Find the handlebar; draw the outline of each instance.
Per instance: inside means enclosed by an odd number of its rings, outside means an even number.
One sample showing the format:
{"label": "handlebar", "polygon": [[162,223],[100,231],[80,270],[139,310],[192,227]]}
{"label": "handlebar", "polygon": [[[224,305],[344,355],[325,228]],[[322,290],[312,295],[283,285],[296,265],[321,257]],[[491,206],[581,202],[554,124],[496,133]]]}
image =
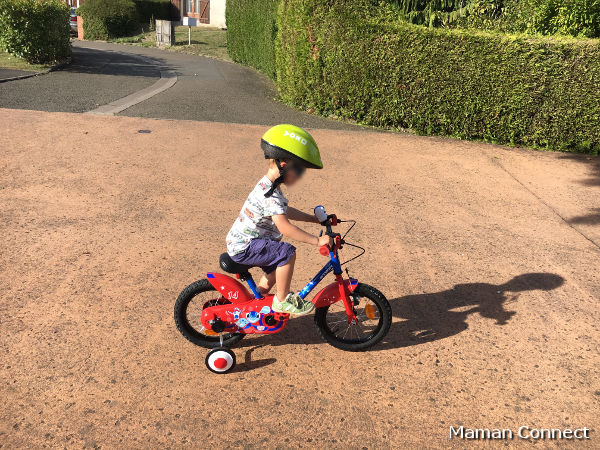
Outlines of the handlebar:
{"label": "handlebar", "polygon": [[319,252],[324,256],[328,256],[330,251],[336,251],[340,248],[343,243],[340,233],[334,233],[331,227],[338,225],[340,221],[335,214],[328,215],[325,211],[323,206],[320,205],[316,207],[315,206],[314,211],[315,215],[323,226],[326,228],[326,235],[330,236],[334,241],[333,249],[326,245],[324,245],[319,248]]}
{"label": "handlebar", "polygon": [[[364,248],[354,244],[345,241],[345,238],[356,224],[356,220],[339,220],[336,215],[327,215],[323,206],[320,205],[314,208],[314,212],[321,225],[325,227],[326,234],[333,239],[334,242],[332,248],[327,245],[320,246],[319,251],[323,256],[328,256],[330,252],[334,253],[335,257],[338,257],[337,252],[344,244],[360,250],[360,253],[341,263],[340,267],[362,256],[365,252]],[[339,233],[335,233],[332,231],[332,227],[337,225],[341,222],[348,222],[352,224],[345,231],[343,236]],[[323,232],[322,230],[320,236],[322,236]]]}
{"label": "handlebar", "polygon": [[332,248],[331,249],[328,245],[324,245],[319,248],[319,252],[324,256],[328,256],[330,251],[334,251],[334,252],[338,250],[344,242],[341,237],[338,233],[335,233],[335,236],[333,236],[334,243]]}

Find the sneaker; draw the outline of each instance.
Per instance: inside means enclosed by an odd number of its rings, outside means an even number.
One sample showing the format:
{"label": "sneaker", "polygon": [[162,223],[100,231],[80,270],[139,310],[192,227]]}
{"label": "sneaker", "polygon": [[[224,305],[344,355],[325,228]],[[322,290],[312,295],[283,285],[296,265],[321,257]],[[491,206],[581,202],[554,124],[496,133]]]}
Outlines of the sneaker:
{"label": "sneaker", "polygon": [[274,295],[272,306],[272,311],[283,313],[287,313],[298,316],[307,314],[313,311],[314,305],[312,302],[303,300],[298,294],[289,293],[281,303]]}

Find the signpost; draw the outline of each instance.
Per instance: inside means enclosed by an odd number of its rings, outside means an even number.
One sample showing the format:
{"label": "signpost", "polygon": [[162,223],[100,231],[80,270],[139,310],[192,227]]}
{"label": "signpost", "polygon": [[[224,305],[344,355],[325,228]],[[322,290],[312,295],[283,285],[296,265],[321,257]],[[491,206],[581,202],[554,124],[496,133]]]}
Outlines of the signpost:
{"label": "signpost", "polygon": [[197,20],[196,18],[188,17],[183,17],[183,24],[184,26],[188,26],[188,45],[191,45],[191,27],[193,26],[197,26]]}

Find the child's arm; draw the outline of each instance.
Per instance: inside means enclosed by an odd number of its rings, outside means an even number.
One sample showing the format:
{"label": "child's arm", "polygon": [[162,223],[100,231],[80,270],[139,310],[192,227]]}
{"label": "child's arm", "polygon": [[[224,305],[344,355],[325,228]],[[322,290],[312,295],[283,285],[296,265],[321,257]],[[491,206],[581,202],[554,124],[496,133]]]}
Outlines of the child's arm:
{"label": "child's arm", "polygon": [[288,206],[286,213],[288,219],[298,221],[308,222],[315,223],[319,223],[318,220],[314,214],[309,214],[301,211],[295,208]]}
{"label": "child's arm", "polygon": [[[273,215],[272,219],[280,232],[285,236],[291,239],[308,244],[320,246],[325,245],[331,245],[331,238],[326,235],[319,237],[309,234],[295,225],[289,222],[287,214],[280,214],[278,215]],[[288,206],[288,214],[290,210]]]}

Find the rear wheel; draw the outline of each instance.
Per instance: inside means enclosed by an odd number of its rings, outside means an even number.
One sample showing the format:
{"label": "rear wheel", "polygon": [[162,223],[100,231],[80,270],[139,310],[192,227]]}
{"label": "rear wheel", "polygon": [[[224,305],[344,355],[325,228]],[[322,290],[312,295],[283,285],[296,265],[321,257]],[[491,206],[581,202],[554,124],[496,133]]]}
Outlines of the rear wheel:
{"label": "rear wheel", "polygon": [[[207,348],[214,348],[220,346],[220,340],[219,335],[211,330],[204,327],[201,321],[201,315],[204,308],[221,304],[227,304],[231,303],[218,293],[214,287],[205,279],[194,282],[183,290],[177,299],[174,309],[174,317],[176,325],[181,334],[194,344]],[[223,345],[228,347],[233,345],[243,338],[244,334],[234,333],[223,333]]]}
{"label": "rear wheel", "polygon": [[391,325],[392,317],[391,306],[383,294],[375,288],[365,284],[359,284],[351,294],[358,323],[349,324],[343,301],[339,301],[328,306],[317,309],[315,315],[315,323],[320,334],[329,344],[337,348],[348,351],[361,351],[366,350],[381,341],[387,333]]}

